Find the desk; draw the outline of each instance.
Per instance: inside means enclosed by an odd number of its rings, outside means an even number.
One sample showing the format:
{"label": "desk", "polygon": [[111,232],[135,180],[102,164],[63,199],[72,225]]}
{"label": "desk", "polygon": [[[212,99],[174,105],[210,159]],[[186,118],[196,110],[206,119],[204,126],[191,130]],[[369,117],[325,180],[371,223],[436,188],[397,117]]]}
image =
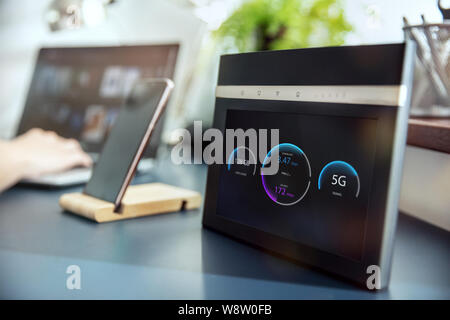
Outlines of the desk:
{"label": "desk", "polygon": [[[421,299],[450,298],[450,240],[449,233],[405,215],[400,215],[395,246],[391,285],[389,289],[381,292],[368,292],[325,274],[271,255],[201,227],[202,209],[111,223],[99,224],[61,211],[58,205],[58,197],[63,193],[80,189],[48,190],[27,188],[18,186],[0,195],[0,298],[61,299],[120,299],[351,299]],[[207,168],[199,165],[176,166],[164,160],[155,166],[155,180],[204,192]],[[81,290],[66,290],[66,268],[73,264],[81,267]],[[136,179],[138,183],[149,182],[149,176],[141,176]]]}

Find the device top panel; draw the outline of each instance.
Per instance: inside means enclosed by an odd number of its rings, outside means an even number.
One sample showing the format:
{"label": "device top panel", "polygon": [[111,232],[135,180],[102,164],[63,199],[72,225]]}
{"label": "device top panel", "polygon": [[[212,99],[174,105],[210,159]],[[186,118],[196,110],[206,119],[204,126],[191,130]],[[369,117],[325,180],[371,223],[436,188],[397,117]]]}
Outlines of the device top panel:
{"label": "device top panel", "polygon": [[400,85],[405,46],[404,42],[396,44],[355,46],[330,47],[272,51],[256,52],[243,54],[225,55],[221,57],[218,85],[360,85]]}

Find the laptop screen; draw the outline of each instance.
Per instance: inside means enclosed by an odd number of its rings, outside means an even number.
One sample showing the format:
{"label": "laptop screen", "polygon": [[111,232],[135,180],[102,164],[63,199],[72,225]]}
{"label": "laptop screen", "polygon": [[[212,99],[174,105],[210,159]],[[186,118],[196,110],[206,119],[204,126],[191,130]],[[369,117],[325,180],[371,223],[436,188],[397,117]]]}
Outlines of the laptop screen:
{"label": "laptop screen", "polygon": [[[161,77],[173,79],[179,45],[175,44],[167,45],[154,45],[111,47],[44,48],[40,50],[23,114],[18,130],[18,135],[34,127],[55,131],[62,136],[79,140],[86,152],[99,153],[103,144],[117,116],[118,112],[135,81],[139,78],[154,78]],[[145,154],[148,157],[154,157],[160,140],[163,118],[155,130]]]}

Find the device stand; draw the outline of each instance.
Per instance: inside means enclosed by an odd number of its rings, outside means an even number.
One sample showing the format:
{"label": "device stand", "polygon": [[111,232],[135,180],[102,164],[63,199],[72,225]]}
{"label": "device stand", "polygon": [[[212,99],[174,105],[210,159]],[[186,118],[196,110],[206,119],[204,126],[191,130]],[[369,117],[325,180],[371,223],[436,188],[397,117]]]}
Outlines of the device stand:
{"label": "device stand", "polygon": [[114,204],[82,193],[70,193],[62,195],[59,200],[60,206],[65,210],[98,222],[106,222],[126,219],[158,214],[198,208],[201,204],[202,198],[198,192],[177,187],[160,183],[151,183],[147,184],[129,186],[125,193],[118,211],[114,211]]}

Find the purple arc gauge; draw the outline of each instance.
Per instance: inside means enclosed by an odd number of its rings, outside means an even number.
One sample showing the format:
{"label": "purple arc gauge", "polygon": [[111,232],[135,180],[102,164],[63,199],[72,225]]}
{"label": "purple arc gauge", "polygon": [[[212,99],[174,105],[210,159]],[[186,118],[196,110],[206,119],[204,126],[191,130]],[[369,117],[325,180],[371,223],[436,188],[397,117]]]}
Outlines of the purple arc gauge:
{"label": "purple arc gauge", "polygon": [[[265,157],[262,167],[268,166],[272,160],[278,161],[279,168],[276,174],[270,175],[265,175],[261,172],[262,183],[265,191],[269,198],[276,203],[281,205],[288,206],[293,205],[302,200],[307,193],[310,185],[311,173],[311,168],[306,154],[296,145],[289,143],[282,143],[272,148]],[[278,152],[278,159],[271,159],[277,154]]]}

